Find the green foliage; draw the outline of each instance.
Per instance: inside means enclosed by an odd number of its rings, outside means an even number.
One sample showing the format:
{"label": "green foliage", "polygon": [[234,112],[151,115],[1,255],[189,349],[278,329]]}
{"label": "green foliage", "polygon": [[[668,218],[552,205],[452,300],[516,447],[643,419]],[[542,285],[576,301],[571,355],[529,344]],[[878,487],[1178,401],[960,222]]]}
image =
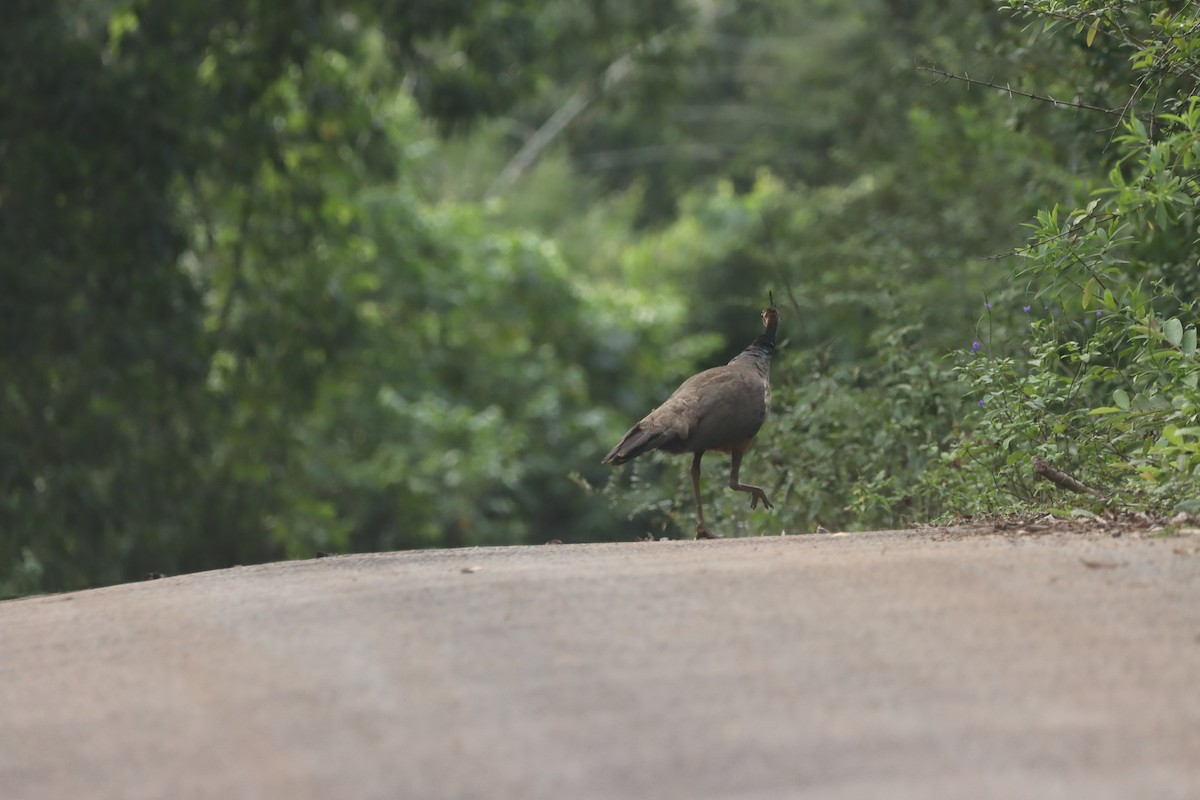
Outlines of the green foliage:
{"label": "green foliage", "polygon": [[[858,107],[842,109],[825,123],[846,132],[834,152],[839,171],[806,170],[813,183],[788,179],[792,166],[715,182],[680,196],[675,221],[642,237],[625,258],[655,265],[654,276],[688,286],[694,333],[721,332],[724,346],[696,366],[708,366],[729,359],[751,339],[765,288],[774,288],[783,309],[783,350],[775,362],[773,415],[744,464],[745,479],[760,482],[777,502],[775,511],[746,514],[745,498],[722,491],[724,467],[716,455],[705,460],[706,494],[727,533],[893,526],[943,513],[944,495],[919,481],[954,432],[964,408],[952,373],[941,354],[969,342],[979,298],[998,283],[994,265],[978,256],[1005,248],[1011,230],[1036,209],[1034,197],[1069,182],[1051,159],[1052,147],[1018,129],[1006,98],[994,96],[938,97],[911,76],[893,84],[874,124],[887,127],[889,134],[870,143],[859,134]],[[654,531],[670,520],[686,533],[693,527],[687,463],[634,466],[633,492],[623,497]],[[868,51],[892,68],[896,54],[905,52],[914,33],[941,35],[945,20],[912,16],[884,34],[866,18],[828,7],[820,24],[855,33],[838,42],[860,59]],[[862,79],[872,81],[893,75],[887,70]]]}
{"label": "green foliage", "polygon": [[[678,16],[674,4],[612,4],[561,26],[544,26],[546,13],[579,10],[574,4],[430,3],[160,3],[16,2],[5,5],[0,90],[0,280],[0,595],[55,589],[344,548],[527,539],[570,518],[585,538],[601,537],[611,516],[598,501],[575,492],[562,473],[600,449],[612,377],[636,357],[647,370],[661,362],[612,345],[613,299],[574,288],[552,243],[537,235],[493,231],[473,205],[442,210],[422,195],[417,164],[438,146],[434,129],[461,130],[539,90],[549,69],[572,81]],[[561,45],[582,39],[569,66],[561,63]]]}
{"label": "green foliage", "polygon": [[[1136,109],[1152,91],[1160,108],[1174,109],[1148,121],[1133,113],[1113,140],[1106,180],[1097,184],[1085,206],[1063,214],[1056,207],[1039,213],[1033,243],[1017,253],[1014,277],[1030,288],[1027,301],[1045,307],[1052,316],[1032,323],[1024,337],[1025,360],[992,353],[970,358],[959,368],[970,393],[982,406],[966,424],[971,431],[945,458],[957,467],[933,478],[954,488],[948,497],[961,508],[973,496],[976,508],[1001,509],[1012,498],[1041,506],[1051,501],[1047,484],[1033,485],[1028,458],[1037,454],[1100,490],[1110,503],[1164,511],[1195,497],[1200,470],[1196,344],[1197,248],[1195,209],[1200,193],[1196,170],[1200,153],[1200,101],[1180,86],[1195,87],[1194,34],[1200,17],[1165,3],[1144,3],[1135,8],[1036,3],[1023,6],[1060,23],[1066,19],[1087,30],[1087,46],[1100,46],[1095,30],[1116,34],[1117,49],[1130,52],[1128,84],[1137,87],[1125,106]],[[994,491],[979,493],[987,474]]]}
{"label": "green foliage", "polygon": [[937,457],[938,445],[956,428],[958,397],[947,369],[932,359],[913,357],[919,351],[920,327],[889,320],[876,329],[868,342],[874,356],[862,365],[831,364],[827,353],[818,353],[783,371],[785,384],[778,424],[770,440],[769,452],[780,477],[781,496],[789,511],[779,514],[791,532],[805,532],[822,525],[835,530],[859,530],[875,527],[892,527],[936,515],[942,508],[918,490],[912,477],[922,474]]}
{"label": "green foliage", "polygon": [[[738,499],[717,491],[714,506],[742,534],[778,524],[787,530],[892,525],[933,516],[1094,504],[1094,497],[1064,499],[1061,488],[1037,479],[1029,465],[1034,455],[1069,470],[1104,491],[1108,502],[1164,511],[1195,494],[1194,219],[1195,106],[1186,89],[1195,85],[1191,42],[1172,39],[1195,31],[1189,15],[1163,5],[1018,4],[1049,22],[1020,31],[992,28],[994,52],[1031,76],[1023,88],[1034,94],[1071,97],[1130,116],[1125,133],[1096,132],[1095,121],[1051,115],[1052,103],[1017,106],[1002,96],[977,96],[933,109],[926,98],[893,91],[883,115],[903,120],[881,151],[857,150],[838,181],[814,188],[760,175],[749,189],[721,183],[715,193],[685,196],[656,256],[664,271],[695,274],[693,308],[704,309],[697,323],[727,331],[725,357],[746,341],[732,332],[754,304],[753,287],[783,284],[793,313],[783,323],[788,340],[776,376],[777,409],[748,465],[770,463],[773,491],[788,498],[775,513],[746,519]],[[1039,210],[1034,244],[1020,252],[1008,282],[984,254],[1004,249],[1008,230],[1050,197],[1082,197],[1080,210]],[[904,34],[922,31],[934,57],[976,58],[949,45],[935,20],[908,17]],[[639,506],[691,527],[683,469],[674,472],[674,506],[645,501]],[[981,297],[991,297],[985,325],[973,350],[970,318]],[[649,489],[658,469],[645,469],[640,498],[662,497]],[[1073,21],[1087,39],[1082,50],[1064,37]]]}

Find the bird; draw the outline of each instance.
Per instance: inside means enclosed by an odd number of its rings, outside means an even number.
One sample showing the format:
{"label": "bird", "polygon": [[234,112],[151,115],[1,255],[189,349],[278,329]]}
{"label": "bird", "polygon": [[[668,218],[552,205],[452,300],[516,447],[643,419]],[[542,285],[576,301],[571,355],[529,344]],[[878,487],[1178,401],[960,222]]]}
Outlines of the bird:
{"label": "bird", "polygon": [[700,484],[702,456],[709,450],[731,454],[729,488],[751,494],[751,510],[761,502],[766,509],[774,508],[762,487],[740,483],[739,472],[744,454],[766,419],[771,405],[770,366],[776,347],[776,336],[780,315],[769,293],[769,307],[760,312],[765,331],[727,364],[703,371],[687,379],[661,404],[631,428],[602,460],[603,464],[621,465],[644,453],[655,450],[673,454],[692,453],[691,477],[697,517],[696,539],[721,539],[705,525]]}

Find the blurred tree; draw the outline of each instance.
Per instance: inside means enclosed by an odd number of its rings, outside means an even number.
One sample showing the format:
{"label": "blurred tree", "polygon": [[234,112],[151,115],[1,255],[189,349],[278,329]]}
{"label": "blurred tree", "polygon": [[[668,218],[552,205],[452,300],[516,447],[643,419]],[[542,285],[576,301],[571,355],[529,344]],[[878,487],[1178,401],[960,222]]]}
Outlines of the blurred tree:
{"label": "blurred tree", "polygon": [[[503,111],[564,65],[583,75],[676,16],[675,4],[603,3],[549,28],[541,4],[522,2],[341,2],[16,2],[4,6],[0,74],[0,273],[3,344],[0,353],[0,594],[108,582],[148,572],[196,569],[345,545],[365,525],[326,490],[331,465],[316,452],[315,429],[338,427],[338,420],[318,419],[331,374],[351,375],[376,356],[372,311],[381,304],[380,287],[410,284],[409,306],[449,305],[475,264],[429,266],[462,271],[441,296],[412,269],[446,247],[434,232],[384,251],[372,237],[380,227],[415,229],[429,220],[417,206],[391,203],[396,218],[372,223],[363,207],[364,191],[392,189],[429,135],[414,112],[384,115],[407,91],[444,130],[459,130],[481,117]],[[439,525],[414,510],[423,534],[394,534],[395,541],[428,541]],[[390,382],[424,378],[404,360],[387,364]],[[483,363],[499,380],[518,355]],[[466,324],[466,343],[492,333]],[[562,322],[544,317],[522,321],[532,329]],[[567,64],[561,48],[586,40]],[[418,259],[406,262],[400,246],[417,248]]]}

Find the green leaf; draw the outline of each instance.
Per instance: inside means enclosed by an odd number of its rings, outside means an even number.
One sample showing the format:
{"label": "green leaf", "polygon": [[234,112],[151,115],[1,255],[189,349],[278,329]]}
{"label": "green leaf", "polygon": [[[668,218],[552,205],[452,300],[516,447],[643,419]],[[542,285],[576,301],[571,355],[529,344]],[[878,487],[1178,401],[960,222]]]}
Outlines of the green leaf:
{"label": "green leaf", "polygon": [[1097,285],[1097,281],[1095,276],[1087,281],[1083,288],[1082,301],[1082,307],[1085,309],[1089,308]]}
{"label": "green leaf", "polygon": [[1195,514],[1200,513],[1200,498],[1196,498],[1182,501],[1175,506],[1173,510],[1176,513],[1184,513]]}
{"label": "green leaf", "polygon": [[1163,328],[1163,333],[1167,340],[1173,345],[1177,347],[1181,346],[1183,338],[1183,330],[1182,323],[1176,318],[1171,318],[1164,323]]}
{"label": "green leaf", "polygon": [[116,12],[111,16],[108,22],[109,41],[108,48],[111,54],[119,54],[121,42],[128,34],[137,32],[139,28],[139,19],[133,10],[128,8]]}
{"label": "green leaf", "polygon": [[1098,26],[1094,23],[1089,29],[1086,39],[1086,46],[1091,47],[1096,36],[1098,32]]}
{"label": "green leaf", "polygon": [[1194,326],[1184,330],[1181,346],[1182,352],[1186,355],[1190,356],[1195,354],[1197,343],[1197,331]]}
{"label": "green leaf", "polygon": [[1113,399],[1118,407],[1123,410],[1128,410],[1130,407],[1130,399],[1128,393],[1122,389],[1116,389],[1113,393]]}

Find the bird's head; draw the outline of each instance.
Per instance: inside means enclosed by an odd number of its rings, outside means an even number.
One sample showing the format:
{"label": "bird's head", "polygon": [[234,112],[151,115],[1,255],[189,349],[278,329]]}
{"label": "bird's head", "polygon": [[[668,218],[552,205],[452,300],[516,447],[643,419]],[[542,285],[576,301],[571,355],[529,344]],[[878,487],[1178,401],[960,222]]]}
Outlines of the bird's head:
{"label": "bird's head", "polygon": [[765,331],[762,337],[774,344],[776,331],[778,326],[780,316],[778,310],[773,301],[773,293],[769,293],[769,306],[761,312],[761,316]]}

